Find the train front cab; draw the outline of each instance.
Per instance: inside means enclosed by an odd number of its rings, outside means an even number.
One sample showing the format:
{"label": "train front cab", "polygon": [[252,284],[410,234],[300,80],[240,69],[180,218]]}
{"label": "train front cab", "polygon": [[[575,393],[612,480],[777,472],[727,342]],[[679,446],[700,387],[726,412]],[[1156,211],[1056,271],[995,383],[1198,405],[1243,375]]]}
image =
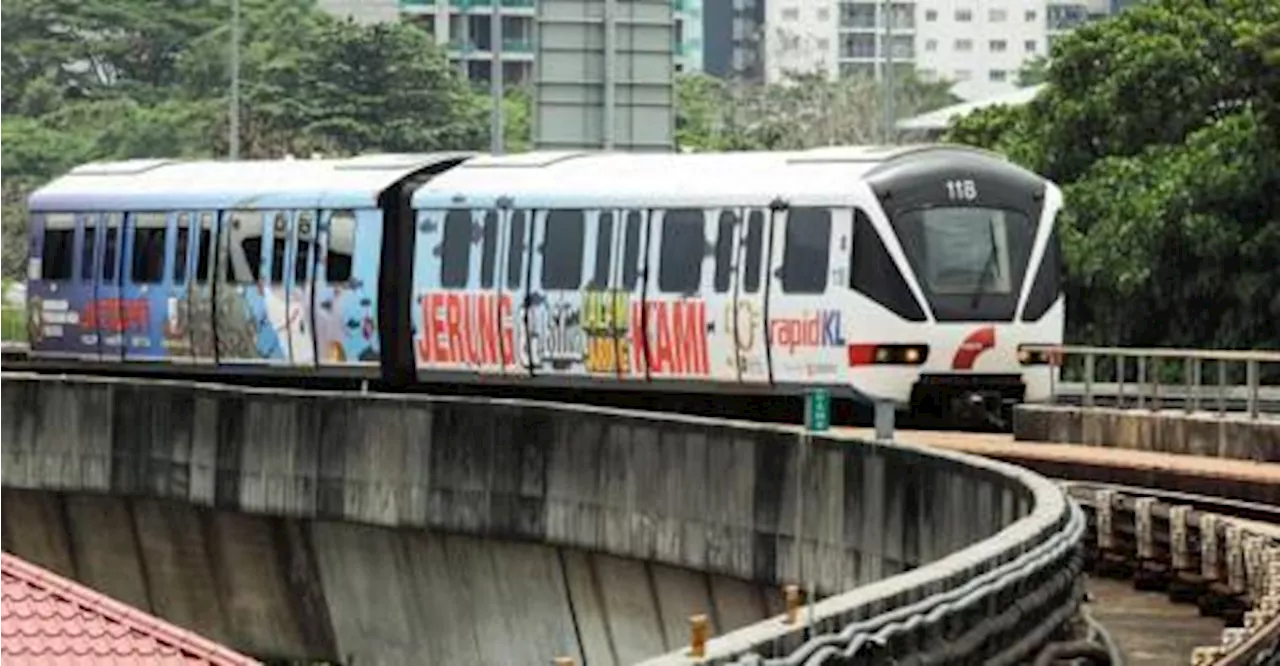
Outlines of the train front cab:
{"label": "train front cab", "polygon": [[916,413],[946,415],[1007,424],[1014,403],[1044,398],[1051,371],[1039,359],[1019,352],[1024,344],[1061,344],[1065,306],[1060,287],[1061,259],[1054,222],[1062,200],[1057,188],[1036,175],[992,155],[973,150],[943,148],[890,159],[867,174],[867,179],[904,253],[910,271],[931,315],[929,342],[932,353],[911,390],[911,406]]}

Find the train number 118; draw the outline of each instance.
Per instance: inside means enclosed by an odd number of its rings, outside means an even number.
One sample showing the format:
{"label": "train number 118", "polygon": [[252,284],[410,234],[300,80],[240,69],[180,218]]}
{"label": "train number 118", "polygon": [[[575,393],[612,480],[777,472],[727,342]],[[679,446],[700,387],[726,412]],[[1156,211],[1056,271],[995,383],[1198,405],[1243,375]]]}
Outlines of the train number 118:
{"label": "train number 118", "polygon": [[946,181],[947,192],[950,200],[960,200],[971,201],[977,199],[977,191],[975,182],[969,178],[964,180],[950,180]]}

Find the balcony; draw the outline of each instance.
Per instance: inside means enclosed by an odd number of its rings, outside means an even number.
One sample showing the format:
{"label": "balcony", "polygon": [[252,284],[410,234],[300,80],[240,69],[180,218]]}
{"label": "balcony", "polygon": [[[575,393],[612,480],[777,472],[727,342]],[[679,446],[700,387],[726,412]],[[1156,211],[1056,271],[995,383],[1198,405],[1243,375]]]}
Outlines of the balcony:
{"label": "balcony", "polygon": [[533,50],[533,44],[531,39],[525,38],[504,38],[502,41],[502,47],[505,52],[510,52],[531,53]]}
{"label": "balcony", "polygon": [[433,7],[436,5],[436,0],[399,0],[399,7],[403,10],[408,10]]}

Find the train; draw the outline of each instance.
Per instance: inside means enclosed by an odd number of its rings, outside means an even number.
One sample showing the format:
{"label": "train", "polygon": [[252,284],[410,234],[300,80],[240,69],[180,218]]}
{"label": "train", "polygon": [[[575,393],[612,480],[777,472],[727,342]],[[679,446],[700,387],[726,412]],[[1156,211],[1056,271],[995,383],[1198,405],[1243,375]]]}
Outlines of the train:
{"label": "train", "polygon": [[363,378],[393,387],[448,384],[710,395],[796,395],[817,387],[861,403],[1001,420],[1019,402],[1045,399],[1054,378],[1050,360],[1027,347],[1062,344],[1065,305],[1061,252],[1054,224],[1063,202],[1058,186],[994,153],[956,144],[837,146],[803,150],[690,153],[544,151],[502,155],[467,152],[245,161],[142,159],[84,164],[53,180],[29,196],[28,328],[30,357],[65,368],[90,367],[165,374]]}

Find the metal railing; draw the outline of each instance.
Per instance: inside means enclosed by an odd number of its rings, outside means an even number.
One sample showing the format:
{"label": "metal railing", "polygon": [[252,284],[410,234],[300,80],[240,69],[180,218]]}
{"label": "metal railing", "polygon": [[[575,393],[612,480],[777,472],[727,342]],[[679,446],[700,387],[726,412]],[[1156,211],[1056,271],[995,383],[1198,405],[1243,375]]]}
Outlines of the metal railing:
{"label": "metal railing", "polygon": [[[1162,348],[1122,348],[1078,346],[1028,345],[1022,351],[1047,356],[1050,381],[1050,401],[1057,403],[1064,396],[1064,380],[1073,376],[1078,379],[1080,403],[1086,407],[1099,406],[1100,398],[1109,398],[1116,406],[1125,407],[1130,400],[1137,409],[1160,410],[1166,402],[1181,402],[1187,413],[1201,411],[1204,405],[1215,407],[1219,417],[1226,416],[1228,400],[1244,400],[1244,410],[1251,419],[1258,419],[1263,412],[1280,412],[1280,386],[1264,386],[1264,376],[1280,377],[1280,352],[1260,350],[1205,350]],[[1212,364],[1216,376],[1205,382],[1206,364]],[[1262,410],[1263,404],[1274,405],[1271,409]],[[1060,369],[1063,377],[1059,378],[1053,369]]]}

